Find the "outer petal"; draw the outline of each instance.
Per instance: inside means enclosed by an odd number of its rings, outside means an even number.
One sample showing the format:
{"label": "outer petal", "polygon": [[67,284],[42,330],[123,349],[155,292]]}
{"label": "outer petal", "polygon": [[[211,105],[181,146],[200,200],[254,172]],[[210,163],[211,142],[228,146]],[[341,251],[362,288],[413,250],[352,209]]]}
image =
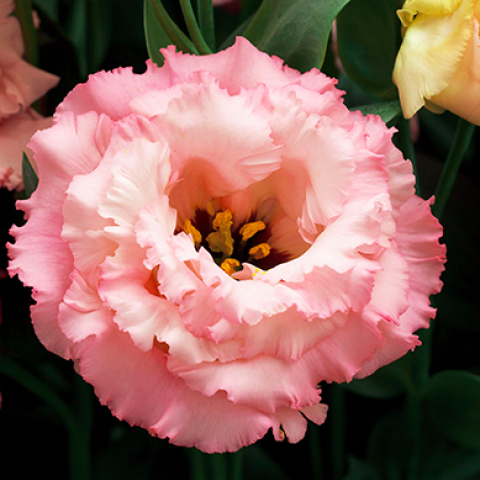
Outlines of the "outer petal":
{"label": "outer petal", "polygon": [[397,224],[398,232],[396,239],[400,251],[407,263],[409,270],[408,309],[401,315],[396,323],[381,323],[379,327],[385,337],[385,346],[378,351],[372,359],[366,362],[358,376],[360,378],[371,374],[378,368],[395,360],[403,355],[418,344],[418,338],[411,333],[420,328],[427,328],[429,321],[435,314],[435,310],[429,306],[429,296],[440,291],[442,284],[439,278],[445,261],[445,246],[438,243],[438,239],[441,235],[441,227],[438,222],[431,214],[429,204],[417,197],[413,198],[402,207],[400,219]]}
{"label": "outer petal", "polygon": [[[81,360],[78,364],[80,372],[85,379],[94,385],[96,393],[103,404],[108,404],[116,416],[132,424],[141,426],[162,438],[169,437],[171,442],[177,445],[190,447],[195,446],[208,453],[233,451],[250,444],[263,437],[269,428],[273,428],[276,435],[280,436],[280,423],[283,419],[282,411],[277,415],[269,415],[247,406],[235,405],[228,400],[222,391],[211,397],[206,397],[199,393],[189,389],[182,380],[172,375],[166,368],[166,355],[158,349],[142,352],[135,348],[127,334],[112,329],[86,343],[81,350]],[[300,414],[297,420],[301,422]]]}
{"label": "outer petal", "polygon": [[468,42],[473,33],[473,0],[464,0],[456,11],[450,15],[435,16],[419,13],[407,29],[400,49],[398,53],[393,74],[393,80],[399,89],[400,98],[404,115],[409,118],[424,105],[426,100],[429,100],[448,86],[455,74],[466,51]]}
{"label": "outer petal", "polygon": [[92,111],[106,114],[113,120],[118,120],[132,113],[129,106],[132,99],[154,89],[171,87],[170,79],[165,71],[160,69],[150,61],[147,61],[147,71],[142,74],[134,74],[132,68],[121,68],[108,72],[101,72],[90,76],[88,82],[77,86],[71,91],[57,109],[57,114],[73,110],[77,115]]}
{"label": "outer petal", "polygon": [[287,362],[264,355],[260,355],[255,358],[248,360],[239,360],[223,364],[218,362],[189,366],[181,365],[171,357],[168,363],[168,369],[173,373],[184,379],[189,388],[200,392],[209,398],[221,389],[227,392],[227,398],[235,404],[247,405],[271,414],[281,407],[286,407],[295,409],[316,404],[319,400],[319,392],[316,386],[317,382],[311,371],[301,359],[295,362]]}
{"label": "outer petal", "polygon": [[12,233],[16,240],[15,244],[8,247],[12,260],[9,267],[10,275],[17,274],[23,283],[34,287],[33,296],[37,304],[31,308],[32,318],[37,335],[45,346],[61,356],[68,357],[70,343],[61,331],[57,322],[59,304],[70,284],[69,275],[73,268],[73,259],[67,244],[61,238],[63,223],[62,213],[66,190],[74,175],[87,172],[96,167],[102,156],[96,142],[100,131],[111,128],[94,112],[76,118],[71,114],[66,114],[52,127],[33,137],[30,145],[34,150],[40,178],[38,188],[29,200],[20,202],[19,205],[25,212],[28,222],[22,228],[12,227]]}
{"label": "outer petal", "polygon": [[237,94],[242,88],[247,89],[255,88],[260,84],[267,84],[271,87],[279,87],[292,82],[301,76],[299,72],[283,66],[283,61],[276,57],[271,57],[255,48],[248,40],[242,37],[237,37],[235,44],[231,47],[214,55],[200,56],[183,54],[176,52],[174,47],[160,50],[165,58],[165,63],[174,84],[182,83],[190,77],[192,72],[205,71],[211,72],[214,77],[218,79],[220,86],[227,89],[230,94]]}

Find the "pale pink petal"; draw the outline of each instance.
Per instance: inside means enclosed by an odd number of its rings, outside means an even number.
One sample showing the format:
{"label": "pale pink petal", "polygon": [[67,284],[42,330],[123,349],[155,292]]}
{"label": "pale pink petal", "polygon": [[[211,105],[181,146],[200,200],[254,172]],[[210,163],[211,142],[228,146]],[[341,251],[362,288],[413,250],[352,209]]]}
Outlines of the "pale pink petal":
{"label": "pale pink petal", "polygon": [[95,289],[75,270],[72,275],[72,283],[63,298],[63,300],[59,307],[58,322],[63,333],[73,342],[79,342],[92,335],[98,335],[102,333],[107,329],[112,317],[112,313],[109,309],[105,308]]}
{"label": "pale pink petal", "polygon": [[15,244],[9,246],[10,263],[9,270],[11,275],[17,274],[23,283],[34,287],[33,296],[37,303],[31,308],[33,322],[37,335],[48,348],[61,356],[68,357],[70,343],[61,331],[57,323],[58,307],[71,282],[69,276],[73,266],[73,259],[67,244],[61,239],[61,231],[63,226],[62,211],[67,188],[74,175],[84,173],[95,167],[102,157],[95,140],[100,131],[108,126],[94,113],[74,118],[73,114],[65,114],[53,127],[42,131],[42,136],[35,134],[29,146],[34,150],[40,179],[37,189],[29,200],[18,202],[23,210],[28,221],[24,227],[12,227],[12,233],[16,239]]}
{"label": "pale pink petal", "polygon": [[193,72],[202,70],[211,72],[214,77],[218,79],[220,86],[227,89],[230,94],[237,94],[242,88],[251,89],[268,82],[270,87],[279,87],[293,82],[300,76],[299,72],[283,66],[283,61],[276,57],[271,57],[255,48],[249,41],[242,37],[237,37],[234,45],[227,50],[221,51],[214,55],[201,56],[187,55],[176,52],[173,46],[160,50],[165,58],[165,64],[174,84],[182,83],[188,79]]}
{"label": "pale pink petal", "polygon": [[375,352],[383,347],[384,343],[383,335],[374,322],[365,321],[360,314],[350,313],[344,325],[304,354],[303,359],[316,374],[326,382],[339,382],[351,381],[364,364],[366,359],[373,358]]}
{"label": "pale pink petal", "polygon": [[251,359],[259,355],[264,354],[290,361],[299,359],[308,350],[313,347],[333,333],[337,329],[342,328],[346,322],[347,314],[337,313],[328,318],[315,318],[307,321],[292,307],[285,312],[264,319],[256,325],[249,327],[243,327],[237,334],[237,338],[242,338],[244,343],[242,351],[244,359]]}
{"label": "pale pink petal", "polygon": [[319,403],[319,404],[302,408],[301,411],[308,419],[312,421],[318,425],[322,424],[325,421],[328,408],[328,406],[324,404]]}
{"label": "pale pink petal", "polygon": [[[181,181],[171,195],[173,206],[178,209],[186,203],[192,208],[205,206],[209,198],[223,196],[245,188],[252,183],[260,181],[279,168],[280,158],[278,148],[270,137],[271,131],[260,96],[246,95],[232,96],[214,84],[203,85],[185,84],[182,96],[171,101],[165,114],[155,118],[154,121],[170,149],[172,162],[178,170]],[[189,214],[181,211],[185,215]]]}
{"label": "pale pink petal", "polygon": [[90,76],[87,83],[81,84],[74,88],[57,108],[57,113],[62,114],[69,111],[75,111],[77,115],[91,111],[107,115],[113,120],[118,120],[132,113],[129,106],[132,99],[142,95],[152,90],[171,87],[170,78],[165,70],[160,70],[152,61],[147,61],[147,71],[143,74],[134,74],[132,68],[121,68],[108,72],[102,72]]}
{"label": "pale pink petal", "polygon": [[280,426],[280,420],[273,415],[268,415],[250,407],[234,404],[227,400],[225,393],[220,392],[211,397],[206,397],[187,388],[182,380],[173,376],[166,368],[167,355],[155,348],[147,352],[141,352],[134,347],[127,335],[112,329],[94,340],[87,341],[82,350],[82,358],[78,365],[80,372],[86,380],[92,383],[101,402],[108,405],[118,418],[127,420],[130,424],[141,426],[149,430],[151,434],[164,438],[168,437],[172,443],[182,446],[194,446],[208,453],[234,451],[261,439],[271,427],[276,433]]}
{"label": "pale pink petal", "polygon": [[[292,98],[281,96],[274,99],[275,110],[272,124],[273,136],[276,143],[285,145],[282,154],[282,169],[272,177],[273,187],[287,215],[293,218],[301,216],[301,227],[311,234],[316,233],[314,224],[325,225],[331,218],[340,214],[349,189],[353,180],[354,162],[354,153],[353,146],[346,131],[340,128],[328,117],[306,116]],[[318,154],[321,150],[322,161],[318,162]],[[305,192],[305,197],[298,195],[298,191]],[[298,185],[291,185],[293,180]]]}
{"label": "pale pink petal", "polygon": [[438,222],[430,213],[429,203],[417,197],[412,197],[402,208],[401,215],[397,224],[398,229],[397,242],[400,251],[407,263],[409,271],[408,310],[401,315],[396,324],[390,324],[378,325],[385,337],[385,347],[378,352],[375,357],[364,365],[359,376],[363,377],[372,373],[378,368],[398,358],[419,344],[418,338],[411,333],[420,328],[428,328],[429,320],[435,316],[435,309],[429,306],[429,296],[440,291],[442,284],[439,278],[445,261],[445,246],[438,243],[442,230]]}
{"label": "pale pink petal", "polygon": [[264,355],[260,355],[252,359],[234,361],[227,363],[204,363],[200,365],[182,365],[171,356],[167,364],[169,370],[176,375],[185,380],[187,386],[193,390],[200,391],[203,395],[210,397],[220,390],[227,391],[227,398],[235,404],[247,405],[269,413],[275,413],[280,406],[295,409],[319,403],[319,393],[316,380],[303,360],[289,362]]}

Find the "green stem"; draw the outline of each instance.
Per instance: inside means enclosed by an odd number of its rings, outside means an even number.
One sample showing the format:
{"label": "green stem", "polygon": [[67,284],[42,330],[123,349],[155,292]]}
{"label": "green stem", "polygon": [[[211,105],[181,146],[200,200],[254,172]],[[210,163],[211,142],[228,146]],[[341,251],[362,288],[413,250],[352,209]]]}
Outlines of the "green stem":
{"label": "green stem", "polygon": [[[84,439],[83,445],[86,449],[90,444],[93,426],[93,414],[92,387],[84,381],[80,375],[75,375],[74,380],[74,384],[76,405],[76,409],[78,412],[78,424]],[[91,459],[87,449],[82,455],[89,471],[91,470],[91,464],[89,463]]]}
{"label": "green stem", "polygon": [[453,142],[442,170],[435,192],[435,202],[432,207],[432,212],[439,220],[443,214],[446,204],[452,189],[458,172],[468,147],[471,141],[476,126],[463,119],[459,118]]}
{"label": "green stem", "polygon": [[73,413],[67,405],[53,390],[23,367],[10,358],[4,355],[0,363],[0,373],[7,375],[16,381],[26,389],[40,398],[48,404],[56,411],[63,421],[67,429],[69,440],[69,454],[70,476],[70,480],[86,480],[90,478],[90,455],[88,441],[78,423]]}
{"label": "green stem", "polygon": [[345,405],[344,392],[341,386],[337,384],[333,384],[330,386],[331,396],[330,423],[332,456],[332,462],[333,480],[339,480],[343,475],[345,467],[345,412]]}
{"label": "green stem", "polygon": [[204,38],[211,51],[216,51],[215,29],[213,9],[212,0],[197,0],[197,9],[200,28]]}
{"label": "green stem", "polygon": [[191,480],[208,480],[205,472],[205,456],[202,452],[195,448],[191,448],[187,450],[189,458],[191,475]]}
{"label": "green stem", "polygon": [[321,458],[321,451],[319,434],[317,425],[310,424],[307,431],[307,435],[309,446],[313,477],[314,480],[321,480],[323,477]]}
{"label": "green stem", "polygon": [[203,36],[195,16],[190,0],[180,0],[180,2],[186,25],[189,32],[192,40],[195,46],[200,54],[211,54],[212,51],[207,44]]}
{"label": "green stem", "polygon": [[25,57],[26,61],[35,66],[38,66],[38,50],[37,33],[33,21],[31,0],[15,0],[15,13],[20,23],[25,49]]}
{"label": "green stem", "polygon": [[410,160],[412,164],[413,170],[416,180],[415,188],[417,196],[421,196],[421,192],[419,180],[415,151],[411,137],[411,133],[410,122],[402,116],[400,114],[398,126],[398,129],[400,148],[405,158]]}
{"label": "green stem", "polygon": [[197,54],[199,53],[195,46],[192,42],[179,28],[173,21],[164,7],[161,0],[148,0],[157,18],[171,41],[181,50],[186,53],[192,53]]}
{"label": "green stem", "polygon": [[407,480],[418,480],[418,475],[421,458],[421,453],[422,439],[421,435],[422,431],[421,425],[422,419],[422,414],[420,401],[416,392],[412,391],[409,391],[406,398],[406,406],[410,437],[410,444],[411,454],[408,463],[408,469]]}
{"label": "green stem", "polygon": [[230,480],[242,480],[243,476],[243,450],[240,450],[230,455],[231,461],[231,471]]}
{"label": "green stem", "polygon": [[211,457],[213,477],[214,480],[228,480],[227,458],[225,454],[212,454]]}

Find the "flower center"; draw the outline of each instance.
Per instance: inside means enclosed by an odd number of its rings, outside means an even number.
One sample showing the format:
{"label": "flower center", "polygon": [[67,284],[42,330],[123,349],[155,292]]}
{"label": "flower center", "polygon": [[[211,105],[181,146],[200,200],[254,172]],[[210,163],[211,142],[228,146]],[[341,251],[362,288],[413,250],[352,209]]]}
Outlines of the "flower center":
{"label": "flower center", "polygon": [[[258,234],[266,231],[267,225],[262,221],[247,222],[240,227],[232,231],[233,221],[232,211],[228,210],[217,212],[197,212],[194,221],[187,219],[183,227],[184,232],[191,235],[197,250],[202,246],[210,251],[215,261],[224,271],[230,275],[242,269],[242,261],[254,264],[270,255],[271,251],[270,245],[262,240]],[[205,221],[205,214],[209,215],[209,222]]]}

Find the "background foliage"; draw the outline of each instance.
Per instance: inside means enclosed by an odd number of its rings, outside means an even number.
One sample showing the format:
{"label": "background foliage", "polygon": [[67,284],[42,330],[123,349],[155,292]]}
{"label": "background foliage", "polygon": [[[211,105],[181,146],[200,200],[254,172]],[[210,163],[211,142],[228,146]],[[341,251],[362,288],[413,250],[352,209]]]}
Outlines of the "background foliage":
{"label": "background foliage", "polygon": [[[480,478],[480,307],[478,302],[480,261],[479,239],[480,225],[480,142],[477,134],[468,142],[473,130],[449,113],[438,116],[422,110],[411,125],[401,117],[396,90],[390,78],[396,53],[401,40],[400,24],[394,13],[401,2],[392,0],[243,0],[241,8],[215,8],[213,20],[201,0],[195,6],[201,35],[195,39],[195,30],[184,21],[180,0],[163,0],[171,25],[162,24],[155,13],[156,0],[35,0],[33,4],[42,22],[38,37],[40,67],[61,77],[61,82],[39,106],[43,114],[50,114],[68,91],[94,71],[132,65],[137,73],[143,72],[149,54],[156,63],[163,63],[158,48],[173,42],[195,52],[215,51],[232,44],[235,34],[243,34],[261,49],[286,59],[289,65],[304,72],[315,66],[338,79],[348,106],[379,114],[400,132],[394,136],[407,157],[416,160],[420,196],[428,199],[434,192],[457,131],[467,132],[468,147],[442,218],[448,253],[443,292],[432,300],[439,310],[430,330],[421,332],[423,346],[368,378],[345,385],[322,385],[324,401],[331,407],[325,425],[318,427],[310,423],[306,438],[297,445],[273,442],[272,435],[234,455],[204,455],[194,449],[177,448],[113,418],[107,408],[100,406],[89,385],[75,374],[71,364],[47,352],[35,337],[29,320],[30,292],[16,279],[0,278],[2,321],[0,328],[0,390],[3,399],[0,414],[0,456],[3,472],[16,472],[9,478],[45,477],[51,479],[196,479],[303,480],[307,479],[382,480],[472,480]],[[14,194],[0,189],[0,270],[7,266],[6,244],[10,225],[24,221],[14,207]],[[343,66],[339,71],[330,37],[331,23],[337,15],[338,52]]]}

